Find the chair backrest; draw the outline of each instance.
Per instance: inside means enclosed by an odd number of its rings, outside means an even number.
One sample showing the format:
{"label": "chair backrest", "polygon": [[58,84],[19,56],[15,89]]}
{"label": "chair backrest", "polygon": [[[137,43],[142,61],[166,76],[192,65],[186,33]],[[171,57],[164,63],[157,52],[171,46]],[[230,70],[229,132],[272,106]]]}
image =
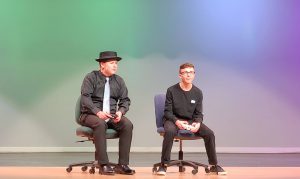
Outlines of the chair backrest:
{"label": "chair backrest", "polygon": [[77,100],[75,108],[75,120],[79,125],[80,123],[80,117],[81,113],[80,108],[81,99],[81,95],[80,95]]}
{"label": "chair backrest", "polygon": [[163,119],[164,115],[165,101],[166,97],[165,94],[158,94],[157,96],[156,94],[154,98],[155,110],[156,124],[157,128],[162,127],[163,127]]}

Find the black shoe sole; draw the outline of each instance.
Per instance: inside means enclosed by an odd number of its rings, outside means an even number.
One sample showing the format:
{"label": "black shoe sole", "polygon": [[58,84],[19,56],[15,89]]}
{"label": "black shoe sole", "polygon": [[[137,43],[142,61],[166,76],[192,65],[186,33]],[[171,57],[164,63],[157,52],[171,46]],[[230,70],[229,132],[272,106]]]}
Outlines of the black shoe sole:
{"label": "black shoe sole", "polygon": [[110,173],[99,171],[99,174],[104,175],[115,175],[115,171],[114,173]]}
{"label": "black shoe sole", "polygon": [[135,173],[135,171],[131,172],[132,173],[128,173],[121,171],[117,171],[116,169],[115,173],[125,175],[134,175]]}

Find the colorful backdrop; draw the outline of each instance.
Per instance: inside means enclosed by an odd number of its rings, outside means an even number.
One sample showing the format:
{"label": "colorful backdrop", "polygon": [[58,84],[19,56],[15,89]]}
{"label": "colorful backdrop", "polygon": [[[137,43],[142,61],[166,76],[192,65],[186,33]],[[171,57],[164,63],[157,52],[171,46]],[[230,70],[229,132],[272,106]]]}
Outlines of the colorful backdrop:
{"label": "colorful backdrop", "polygon": [[[178,82],[178,66],[185,62],[193,62],[196,67],[196,77],[195,84],[204,91],[204,122],[216,132],[218,151],[267,148],[274,152],[278,148],[300,150],[299,130],[300,124],[300,84],[299,80],[300,72],[300,0],[237,0],[221,1],[214,0],[168,1],[143,1],[133,0],[125,1],[107,0],[99,1],[63,0],[0,0],[0,131],[2,152],[17,147],[32,147],[68,149],[80,146],[92,146],[88,144],[76,144],[74,113],[75,102],[80,92],[81,83],[86,73],[99,67],[94,60],[102,50],[115,50],[123,59],[119,64],[119,73],[126,81],[133,104],[127,116],[134,122],[133,148],[141,150],[147,149],[159,150],[163,139],[156,134],[153,101],[153,96],[158,93],[164,93],[168,87]],[[193,142],[186,144],[191,147],[203,147],[202,143]],[[113,141],[109,146],[117,146],[117,142]]]}

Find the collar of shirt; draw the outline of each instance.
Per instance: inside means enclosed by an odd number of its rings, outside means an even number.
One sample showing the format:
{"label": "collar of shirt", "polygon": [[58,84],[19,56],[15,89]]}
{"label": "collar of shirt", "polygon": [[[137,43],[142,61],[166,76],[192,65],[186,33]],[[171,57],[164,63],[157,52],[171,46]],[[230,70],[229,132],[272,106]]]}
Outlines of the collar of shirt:
{"label": "collar of shirt", "polygon": [[[105,76],[99,69],[99,73],[100,79],[104,81],[105,83],[106,81],[107,76]],[[108,77],[111,82],[111,78],[112,80],[115,76],[114,73],[113,75]]]}

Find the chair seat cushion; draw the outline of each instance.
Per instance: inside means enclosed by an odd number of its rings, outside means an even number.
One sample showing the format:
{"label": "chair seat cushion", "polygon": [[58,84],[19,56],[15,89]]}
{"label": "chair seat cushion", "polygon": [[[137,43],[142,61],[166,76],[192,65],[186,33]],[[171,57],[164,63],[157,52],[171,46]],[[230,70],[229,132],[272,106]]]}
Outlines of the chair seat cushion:
{"label": "chair seat cushion", "polygon": [[[175,139],[186,140],[190,140],[201,139],[201,137],[199,136],[197,136],[192,132],[188,130],[178,130],[177,135],[176,134]],[[158,129],[157,127],[157,131],[160,135],[164,135],[165,131],[163,127],[159,127]]]}
{"label": "chair seat cushion", "polygon": [[[82,127],[78,127],[76,131],[76,135],[82,137],[94,138],[93,137],[93,130],[91,128],[84,126],[80,126]],[[113,129],[107,129],[106,132],[106,138],[109,139],[118,138],[119,136],[117,131]]]}

